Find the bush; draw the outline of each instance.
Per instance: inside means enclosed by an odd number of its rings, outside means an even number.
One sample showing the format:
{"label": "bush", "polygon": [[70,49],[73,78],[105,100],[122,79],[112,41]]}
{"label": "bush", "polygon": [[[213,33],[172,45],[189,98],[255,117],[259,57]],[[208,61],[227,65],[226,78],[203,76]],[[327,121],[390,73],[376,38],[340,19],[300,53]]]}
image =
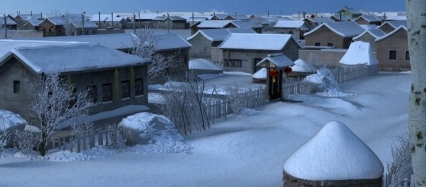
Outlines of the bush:
{"label": "bush", "polygon": [[401,135],[397,136],[397,143],[391,146],[392,158],[392,162],[387,164],[388,176],[385,182],[386,186],[397,186],[405,180],[410,178],[413,173],[412,165],[411,160],[411,143],[410,143],[408,130]]}
{"label": "bush", "polygon": [[109,125],[107,126],[108,142],[108,146],[110,146],[114,148],[124,148],[126,145],[126,134],[125,129],[117,125]]}
{"label": "bush", "polygon": [[39,142],[35,141],[39,139],[38,134],[31,132],[29,132],[24,130],[16,129],[14,135],[15,135],[13,143],[14,143],[14,147],[19,150],[22,154],[27,154],[33,150],[35,149],[35,147],[38,143]]}

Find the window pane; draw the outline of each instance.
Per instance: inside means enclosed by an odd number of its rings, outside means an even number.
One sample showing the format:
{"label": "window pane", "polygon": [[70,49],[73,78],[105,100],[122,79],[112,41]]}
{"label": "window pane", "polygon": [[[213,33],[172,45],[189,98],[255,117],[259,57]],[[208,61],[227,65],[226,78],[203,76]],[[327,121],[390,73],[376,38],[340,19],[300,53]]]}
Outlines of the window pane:
{"label": "window pane", "polygon": [[121,84],[121,98],[126,98],[130,97],[130,81],[122,81]]}
{"label": "window pane", "polygon": [[406,60],[410,60],[409,51],[406,51],[405,61]]}
{"label": "window pane", "polygon": [[396,51],[392,50],[390,51],[389,52],[389,60],[396,60]]}
{"label": "window pane", "polygon": [[13,81],[13,93],[20,93],[20,81]]}
{"label": "window pane", "polygon": [[143,80],[141,79],[135,79],[135,93],[136,97],[138,95],[143,95]]}

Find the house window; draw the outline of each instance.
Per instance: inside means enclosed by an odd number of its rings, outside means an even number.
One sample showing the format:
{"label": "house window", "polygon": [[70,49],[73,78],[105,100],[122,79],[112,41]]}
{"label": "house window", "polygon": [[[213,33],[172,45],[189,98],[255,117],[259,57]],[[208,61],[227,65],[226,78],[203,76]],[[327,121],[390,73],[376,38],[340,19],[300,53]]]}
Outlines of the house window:
{"label": "house window", "polygon": [[106,83],[108,84],[103,84],[102,87],[103,100],[101,101],[105,102],[108,101],[112,101],[112,84],[110,83]]}
{"label": "house window", "polygon": [[409,51],[406,51],[405,56],[405,60],[410,60]]}
{"label": "house window", "polygon": [[328,48],[329,47],[333,47],[334,46],[333,43],[327,43]]}
{"label": "house window", "polygon": [[313,45],[318,46],[320,46],[320,44],[321,43],[317,42]]}
{"label": "house window", "polygon": [[396,51],[394,50],[390,50],[389,53],[389,60],[396,60]]}
{"label": "house window", "polygon": [[130,81],[126,80],[128,81],[122,81],[121,84],[121,98],[129,98],[130,96]]}
{"label": "house window", "polygon": [[90,86],[87,88],[88,92],[88,98],[89,98],[91,102],[96,103],[97,101],[97,89],[96,85],[92,85],[94,86]]}
{"label": "house window", "polygon": [[142,95],[143,95],[143,90],[144,92],[143,87],[143,79],[135,79],[135,86],[134,84],[135,88],[135,96]]}
{"label": "house window", "polygon": [[13,93],[16,93],[14,94],[19,93],[20,93],[20,81],[18,81],[14,80],[13,83]]}
{"label": "house window", "polygon": [[225,59],[225,61],[224,66],[227,67],[242,67],[242,60],[238,59]]}
{"label": "house window", "polygon": [[293,34],[293,31],[289,31],[288,34]]}

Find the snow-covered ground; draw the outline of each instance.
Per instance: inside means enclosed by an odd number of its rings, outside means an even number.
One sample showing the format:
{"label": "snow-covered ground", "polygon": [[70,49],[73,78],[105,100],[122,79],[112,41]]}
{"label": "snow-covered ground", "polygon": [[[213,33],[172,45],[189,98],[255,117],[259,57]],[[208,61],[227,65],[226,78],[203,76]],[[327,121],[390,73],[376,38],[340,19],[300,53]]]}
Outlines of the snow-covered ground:
{"label": "snow-covered ground", "polygon": [[[0,186],[186,186],[282,186],[283,163],[290,154],[314,135],[326,124],[330,121],[335,120],[342,122],[374,151],[385,167],[391,156],[390,146],[396,140],[395,136],[400,134],[407,128],[408,114],[408,98],[412,75],[399,73],[379,73],[379,75],[362,78],[340,85],[340,91],[349,94],[337,97],[328,97],[321,95],[293,95],[290,99],[304,102],[275,102],[237,116],[231,116],[226,120],[212,125],[211,129],[184,137],[185,142],[181,142],[186,151],[163,152],[159,151],[137,151],[139,146],[118,150],[103,148],[98,148],[81,153],[81,157],[90,159],[74,159],[79,162],[53,162],[47,159],[34,158],[30,160],[12,152],[6,152],[0,160]],[[56,156],[56,161],[73,161],[62,155],[75,153],[63,152],[50,153]],[[150,150],[160,150],[155,147]]]}

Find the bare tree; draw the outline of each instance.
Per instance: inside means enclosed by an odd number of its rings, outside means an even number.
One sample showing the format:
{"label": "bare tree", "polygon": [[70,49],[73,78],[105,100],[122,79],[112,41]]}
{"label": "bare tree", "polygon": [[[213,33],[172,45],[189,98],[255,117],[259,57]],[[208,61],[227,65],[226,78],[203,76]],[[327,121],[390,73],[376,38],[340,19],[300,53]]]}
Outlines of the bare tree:
{"label": "bare tree", "polygon": [[77,29],[76,25],[79,25],[81,22],[81,17],[80,19],[76,17],[71,15],[67,12],[63,15],[62,14],[62,18],[64,25],[63,24],[65,31],[66,35],[69,36],[76,35]]}
{"label": "bare tree", "polygon": [[405,0],[407,16],[408,36],[407,34],[408,40],[412,78],[412,82],[409,100],[410,109],[409,112],[409,123],[411,147],[412,163],[413,170],[416,182],[415,181],[416,186],[426,186],[426,119],[426,74],[424,73],[426,69],[426,55],[425,51],[426,41],[426,1],[422,0]]}
{"label": "bare tree", "polygon": [[88,90],[77,91],[74,85],[68,83],[56,73],[44,74],[34,82],[29,81],[29,87],[35,94],[34,100],[31,102],[30,106],[31,110],[35,113],[35,117],[39,120],[41,133],[38,142],[38,150],[43,157],[47,150],[47,144],[51,137],[61,129],[60,124],[66,121],[74,119],[79,116],[83,116],[88,114],[89,108],[92,104],[88,98]]}
{"label": "bare tree", "polygon": [[388,172],[385,183],[386,186],[398,186],[405,181],[410,179],[412,174],[413,174],[413,170],[411,164],[411,147],[408,130],[407,130],[402,134],[397,136],[397,143],[391,146],[392,157],[392,161],[387,164],[387,168]]}
{"label": "bare tree", "polygon": [[170,68],[177,67],[180,62],[177,57],[178,57],[179,52],[176,53],[169,56],[164,56],[158,53],[156,46],[161,39],[154,35],[154,30],[147,26],[146,27],[136,30],[135,37],[133,37],[133,41],[134,47],[131,53],[143,58],[148,58],[153,60],[148,69],[148,79],[150,83],[156,78],[160,77],[164,77],[168,75],[168,69]]}

